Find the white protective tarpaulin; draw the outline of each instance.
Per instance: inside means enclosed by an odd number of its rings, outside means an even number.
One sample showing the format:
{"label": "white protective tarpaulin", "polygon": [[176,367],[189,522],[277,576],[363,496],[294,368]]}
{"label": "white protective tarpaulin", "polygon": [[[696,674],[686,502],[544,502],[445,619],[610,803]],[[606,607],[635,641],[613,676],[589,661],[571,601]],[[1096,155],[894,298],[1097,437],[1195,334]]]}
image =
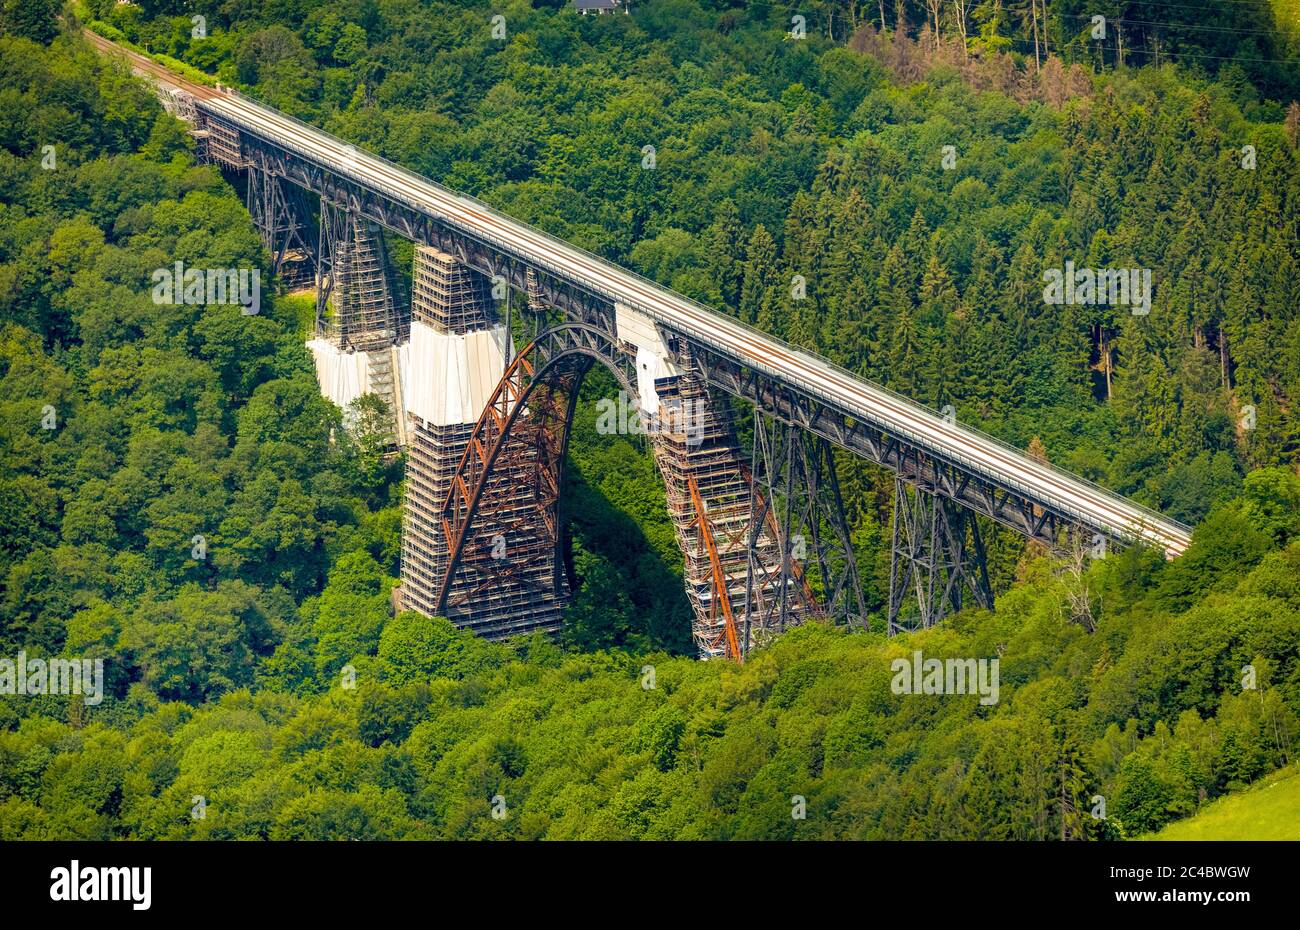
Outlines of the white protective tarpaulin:
{"label": "white protective tarpaulin", "polygon": [[369,390],[368,357],[365,352],[346,352],[326,339],[314,339],[307,342],[307,346],[313,354],[318,381],[322,395],[344,409],[354,400]]}
{"label": "white protective tarpaulin", "polygon": [[404,393],[407,410],[427,423],[441,426],[476,423],[504,372],[507,341],[505,326],[500,325],[462,335],[443,333],[420,321],[412,321],[406,361],[407,372],[417,372],[417,377],[404,379]]}
{"label": "white protective tarpaulin", "polygon": [[669,360],[669,353],[659,333],[654,321],[643,313],[616,302],[615,306],[617,333],[620,340],[636,348],[637,370],[637,390],[640,410],[649,415],[658,415],[660,403],[654,384],[657,379],[680,375],[680,369]]}

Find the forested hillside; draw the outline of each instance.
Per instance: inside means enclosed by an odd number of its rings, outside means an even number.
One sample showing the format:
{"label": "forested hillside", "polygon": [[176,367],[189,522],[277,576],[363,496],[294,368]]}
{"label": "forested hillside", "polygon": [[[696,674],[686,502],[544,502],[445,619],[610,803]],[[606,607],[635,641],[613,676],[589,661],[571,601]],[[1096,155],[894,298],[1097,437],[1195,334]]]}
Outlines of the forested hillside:
{"label": "forested hillside", "polygon": [[[965,49],[921,35],[878,34],[861,6],[858,30],[811,28],[799,42],[782,34],[789,22],[775,7],[725,8],[673,0],[646,4],[631,16],[581,17],[571,11],[504,5],[505,39],[493,39],[490,5],[304,4],[292,12],[241,10],[207,22],[207,37],[194,40],[190,20],[107,3],[100,14],[140,46],[187,61],[347,138],[790,340],[937,408],[952,404],[958,415],[1024,448],[1037,439],[1046,458],[1189,522],[1236,493],[1246,468],[1294,461],[1300,446],[1300,271],[1297,265],[1300,108],[1278,93],[1295,63],[1256,72],[1257,87],[1236,69],[1210,83],[1201,59],[1098,77],[1060,32],[1040,61],[985,37]],[[1081,267],[1150,268],[1154,301],[1144,317],[1116,307],[1043,303],[1043,271],[1068,262]],[[888,496],[877,477],[843,462],[859,537],[871,541],[888,522]],[[1258,24],[1247,18],[1245,46],[1198,51],[1249,59]],[[1189,26],[1164,46],[1198,50]],[[985,33],[986,3],[973,13],[971,35]],[[876,565],[869,595],[878,606],[882,570]],[[1058,32],[1068,5],[1048,4]],[[792,297],[795,274],[805,279],[806,299]],[[655,169],[642,169],[645,145],[654,146]],[[907,23],[926,22],[919,9],[903,8]],[[836,4],[815,6],[823,24]]]}
{"label": "forested hillside", "polygon": [[[489,645],[440,621],[389,613],[400,522],[401,470],[319,396],[296,302],[265,288],[261,312],[151,301],[149,274],[178,260],[199,267],[267,266],[248,212],[214,167],[195,166],[184,131],[138,83],[23,6],[0,6],[0,584],[1,651],[105,659],[106,700],[0,695],[0,837],[764,837],[1109,838],[1146,833],[1292,760],[1300,728],[1300,301],[1295,40],[1261,4],[1246,4],[1267,36],[1233,40],[1194,29],[1130,32],[1119,48],[1089,49],[1062,25],[1070,4],[973,4],[966,43],[941,14],[937,38],[920,6],[881,19],[863,5],[811,4],[807,37],[793,40],[785,9],[649,1],[628,16],[580,17],[567,9],[505,4],[506,38],[492,38],[489,5],[392,3],[224,4],[196,39],[188,10],[91,1],[79,11],[142,48],[172,57],[855,370],[1199,527],[1193,548],[1175,563],[1132,549],[1079,569],[1001,534],[994,539],[995,612],[968,611],[937,630],[898,639],[813,625],[790,633],[740,667],[692,660],[676,545],[645,445],[595,433],[590,403],[578,412],[567,501],[577,590],[562,641]],[[887,584],[890,477],[847,457],[838,463],[876,627]],[[890,660],[920,649],[933,656],[1000,656],[1002,699],[900,697],[890,690]],[[1151,269],[1151,312],[1043,302],[1043,271],[1065,264]],[[793,796],[807,799],[807,819],[791,818]]]}

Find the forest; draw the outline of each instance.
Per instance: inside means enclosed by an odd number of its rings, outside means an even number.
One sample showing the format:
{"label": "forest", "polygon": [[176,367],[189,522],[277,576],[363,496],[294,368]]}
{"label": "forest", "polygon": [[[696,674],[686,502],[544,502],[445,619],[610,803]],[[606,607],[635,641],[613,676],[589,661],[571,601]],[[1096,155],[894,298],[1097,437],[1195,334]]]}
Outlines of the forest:
{"label": "forest", "polygon": [[[0,14],[0,654],[103,659],[106,699],[0,694],[0,839],[772,838],[1117,839],[1144,835],[1293,761],[1300,730],[1300,62],[1294,2],[1245,0],[1209,17],[1190,3],[959,2],[756,4],[647,0],[616,16],[581,16],[562,3],[271,2],[51,4],[9,0]],[[597,433],[593,400],[612,388],[593,376],[573,432],[566,511],[577,590],[561,638],[486,643],[443,620],[390,612],[401,526],[402,468],[320,396],[305,341],[312,302],[264,289],[261,312],[151,301],[149,274],[178,260],[195,267],[269,266],[242,199],[137,78],[98,57],[77,34],[81,24],[230,85],[912,397],[1196,527],[1192,549],[1174,562],[1135,547],[1084,566],[995,530],[989,560],[998,602],[914,635],[884,636],[893,477],[847,455],[837,461],[872,619],[870,631],[803,625],[738,665],[693,658],[680,560],[654,464],[643,441]],[[930,656],[999,656],[1001,699],[912,700],[891,691],[891,662],[919,650]],[[1151,310],[1043,302],[1043,271],[1067,265],[1150,269]],[[1118,27],[1090,39],[1093,6]]]}

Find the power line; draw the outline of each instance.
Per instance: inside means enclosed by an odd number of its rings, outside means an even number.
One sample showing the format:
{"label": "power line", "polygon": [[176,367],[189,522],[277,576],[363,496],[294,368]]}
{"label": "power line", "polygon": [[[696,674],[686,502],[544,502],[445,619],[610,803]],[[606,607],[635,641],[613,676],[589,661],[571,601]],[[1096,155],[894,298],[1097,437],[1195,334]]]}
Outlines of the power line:
{"label": "power line", "polygon": [[[1131,20],[1120,19],[1113,21],[1113,25],[1133,25],[1162,26],[1174,29],[1195,29],[1242,34],[1276,35],[1276,30],[1245,29],[1190,23],[1172,23],[1159,21]],[[1065,17],[1080,19],[1088,18],[1090,14],[1061,14]]]}
{"label": "power line", "polygon": [[[1207,58],[1242,63],[1298,64],[1295,59],[1287,58],[1283,59],[1273,58],[1242,58],[1235,56],[1227,56],[1196,52],[1161,50],[1161,53],[1175,59],[1185,57]],[[1156,54],[1152,51],[1137,49],[1138,52],[1151,55]]]}

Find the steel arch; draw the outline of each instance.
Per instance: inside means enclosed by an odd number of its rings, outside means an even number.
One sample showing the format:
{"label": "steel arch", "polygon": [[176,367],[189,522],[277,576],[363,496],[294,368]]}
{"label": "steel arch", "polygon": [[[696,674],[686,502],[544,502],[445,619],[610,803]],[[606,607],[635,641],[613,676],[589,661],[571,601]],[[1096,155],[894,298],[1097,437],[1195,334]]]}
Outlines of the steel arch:
{"label": "steel arch", "polygon": [[[483,506],[485,492],[504,451],[530,464],[532,479],[530,512],[515,520],[526,524],[532,516],[540,517],[547,544],[554,550],[554,591],[562,591],[561,527],[558,511],[565,460],[576,399],[582,381],[595,362],[600,362],[613,374],[623,390],[635,395],[633,363],[610,333],[588,322],[565,322],[545,330],[513,358],[476,423],[451,480],[449,491],[439,516],[448,548],[448,564],[437,593],[436,610],[442,613],[450,600],[475,522]],[[502,559],[495,568],[503,575],[510,574],[510,559]],[[484,588],[482,584],[458,594],[464,598]]]}

